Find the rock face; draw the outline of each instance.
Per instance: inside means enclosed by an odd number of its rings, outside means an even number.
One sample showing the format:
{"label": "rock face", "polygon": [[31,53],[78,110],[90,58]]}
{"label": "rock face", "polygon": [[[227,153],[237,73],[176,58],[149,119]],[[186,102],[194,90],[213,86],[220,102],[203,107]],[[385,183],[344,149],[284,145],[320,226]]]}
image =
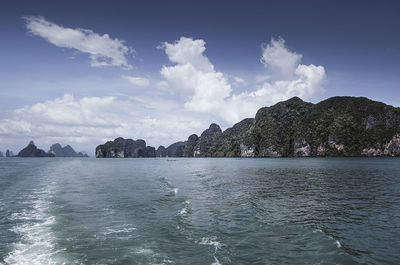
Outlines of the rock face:
{"label": "rock face", "polygon": [[55,157],[89,157],[81,152],[79,152],[78,153],[69,145],[63,147],[58,143],[51,145],[49,152],[47,153],[51,153],[54,154]]}
{"label": "rock face", "polygon": [[236,124],[232,127],[225,130],[220,136],[220,144],[216,148],[215,156],[222,157],[252,157],[256,156],[255,151],[255,147],[248,134],[249,129],[253,126],[254,122],[254,118],[247,118]]}
{"label": "rock face", "polygon": [[126,139],[119,137],[113,141],[109,141],[102,145],[96,146],[96,157],[101,158],[124,158],[147,157],[156,157],[155,147],[146,146],[146,141],[139,139],[138,140]]}
{"label": "rock face", "polygon": [[400,150],[400,134],[396,134],[389,142],[383,145],[378,143],[374,146],[372,147],[364,148],[362,151],[362,155],[367,156],[399,156]]}
{"label": "rock face", "polygon": [[[184,144],[183,154],[180,156],[189,157],[234,157],[241,156],[243,149],[249,149],[243,145],[243,139],[246,135],[246,131],[253,123],[254,119],[245,119],[232,127],[222,132],[220,126],[214,123],[209,126],[199,137],[195,134],[192,134],[187,141],[174,143],[180,145]],[[246,155],[243,152],[243,156],[254,157],[249,151]]]}
{"label": "rock face", "polygon": [[177,142],[172,144],[166,148],[166,156],[169,157],[183,157],[185,145],[185,142]]}
{"label": "rock face", "polygon": [[[361,97],[333,97],[315,104],[305,102],[296,96],[286,101],[280,102],[272,106],[259,109],[255,117],[245,119],[222,132],[218,124],[213,124],[199,136],[192,134],[187,141],[174,143],[165,149],[165,156],[188,157],[296,157],[339,156],[400,156],[400,109]],[[164,156],[164,150],[160,146],[157,152],[157,156]]]}
{"label": "rock face", "polygon": [[262,108],[257,112],[254,125],[248,132],[251,140],[256,147],[257,156],[273,156],[277,154],[284,156],[349,156],[382,155],[399,156],[397,135],[400,131],[400,109],[364,98],[346,97],[333,97],[314,105],[296,97],[270,107]]}
{"label": "rock face", "polygon": [[6,152],[6,157],[13,157],[14,155],[12,151],[7,149]]}
{"label": "rock face", "polygon": [[156,157],[156,152],[155,148],[150,146],[146,146],[145,153],[144,157]]}
{"label": "rock face", "polygon": [[384,147],[384,152],[383,150],[384,155],[394,156],[398,156],[400,153],[400,135],[398,132]]}
{"label": "rock face", "polygon": [[310,156],[311,151],[311,147],[310,146],[305,140],[300,140],[302,141],[295,141],[294,144],[294,156],[299,157],[306,157]]}
{"label": "rock face", "polygon": [[156,157],[165,157],[167,156],[167,152],[165,147],[163,146],[159,146],[157,150],[156,151]]}
{"label": "rock face", "polygon": [[249,146],[242,144],[240,144],[240,156],[243,157],[255,157],[255,150],[254,146]]}
{"label": "rock face", "polygon": [[54,154],[48,153],[41,149],[38,149],[35,145],[33,141],[30,141],[30,142],[27,147],[26,147],[19,152],[17,156],[20,157],[54,157]]}
{"label": "rock face", "polygon": [[194,156],[194,152],[196,148],[196,146],[198,142],[199,138],[196,134],[193,134],[189,136],[187,142],[186,140],[183,154],[184,157],[190,157]]}
{"label": "rock face", "polygon": [[218,156],[217,151],[217,147],[220,146],[221,141],[222,131],[219,125],[212,123],[209,127],[209,128],[204,131],[199,138],[195,146],[195,153],[192,155],[195,157],[205,157]]}

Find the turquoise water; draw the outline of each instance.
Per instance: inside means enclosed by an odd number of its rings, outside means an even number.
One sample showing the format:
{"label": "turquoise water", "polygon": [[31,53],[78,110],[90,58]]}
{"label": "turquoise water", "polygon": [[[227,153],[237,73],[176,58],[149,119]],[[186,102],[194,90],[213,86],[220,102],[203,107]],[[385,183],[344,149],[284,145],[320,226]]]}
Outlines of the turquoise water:
{"label": "turquoise water", "polygon": [[400,264],[400,160],[387,158],[313,159],[153,159],[3,158],[0,162],[0,264],[289,264]]}

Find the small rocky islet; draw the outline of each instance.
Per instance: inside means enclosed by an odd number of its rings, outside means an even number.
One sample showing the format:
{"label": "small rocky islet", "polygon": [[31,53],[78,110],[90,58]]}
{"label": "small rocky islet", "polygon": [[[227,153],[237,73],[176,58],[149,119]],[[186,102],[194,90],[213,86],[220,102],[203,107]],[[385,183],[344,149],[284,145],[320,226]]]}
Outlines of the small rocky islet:
{"label": "small rocky islet", "polygon": [[5,157],[3,156],[8,157],[13,157],[14,155],[12,151],[8,149],[7,149],[4,155],[2,151],[0,151],[0,157]]}
{"label": "small rocky islet", "polygon": [[[62,147],[59,143],[53,144],[48,152],[45,152],[44,150],[37,148],[33,141],[30,141],[28,145],[19,152],[16,156],[17,157],[88,157],[88,155],[84,153],[80,152],[75,152],[75,150],[69,145]],[[7,150],[6,155],[6,157],[14,157],[14,155],[11,150]]]}
{"label": "small rocky islet", "polygon": [[400,109],[392,106],[363,97],[333,97],[315,104],[303,101],[296,96],[288,100],[280,102],[272,106],[259,109],[254,118],[247,118],[222,132],[220,126],[214,123],[199,136],[195,134],[190,135],[186,141],[176,142],[167,147],[161,146],[156,149],[146,145],[146,141],[118,138],[101,145],[97,146],[95,153],[97,158],[160,157],[326,157],[377,156],[400,156]]}

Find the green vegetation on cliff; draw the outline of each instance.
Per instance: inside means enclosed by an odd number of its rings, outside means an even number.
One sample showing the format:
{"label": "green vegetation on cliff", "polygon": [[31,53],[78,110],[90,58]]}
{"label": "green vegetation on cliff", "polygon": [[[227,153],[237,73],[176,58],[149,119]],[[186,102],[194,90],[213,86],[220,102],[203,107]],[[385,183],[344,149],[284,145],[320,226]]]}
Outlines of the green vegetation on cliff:
{"label": "green vegetation on cliff", "polygon": [[197,145],[203,147],[194,151],[192,156],[201,157],[281,157],[304,156],[396,156],[400,155],[400,109],[385,104],[360,97],[333,97],[316,104],[305,102],[297,96],[286,101],[280,102],[272,106],[259,109],[254,119],[245,119],[219,134],[210,135],[207,130],[199,137]]}

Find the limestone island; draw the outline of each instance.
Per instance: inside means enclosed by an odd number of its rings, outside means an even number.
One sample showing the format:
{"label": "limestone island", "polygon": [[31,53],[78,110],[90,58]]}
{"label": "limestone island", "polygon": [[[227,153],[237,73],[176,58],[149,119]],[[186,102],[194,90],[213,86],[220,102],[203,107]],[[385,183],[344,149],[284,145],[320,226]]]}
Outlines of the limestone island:
{"label": "limestone island", "polygon": [[400,156],[400,109],[392,106],[363,97],[333,97],[315,104],[303,101],[297,96],[269,107],[263,107],[257,111],[255,118],[247,118],[222,132],[221,127],[214,123],[199,136],[195,134],[189,136],[187,140],[174,143],[167,147],[161,146],[156,150],[150,146],[146,146],[145,140],[137,140],[118,138],[97,147],[95,153],[97,158],[108,157],[118,158],[131,157],[326,157],[393,156]]}

